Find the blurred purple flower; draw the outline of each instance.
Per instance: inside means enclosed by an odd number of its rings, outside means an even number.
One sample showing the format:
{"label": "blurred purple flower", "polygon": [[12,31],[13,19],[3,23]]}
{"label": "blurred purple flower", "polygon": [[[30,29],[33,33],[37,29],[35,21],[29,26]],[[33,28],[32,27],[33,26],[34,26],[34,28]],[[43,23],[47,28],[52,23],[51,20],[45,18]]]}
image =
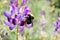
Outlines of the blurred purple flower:
{"label": "blurred purple flower", "polygon": [[41,10],[41,14],[44,15],[46,14],[45,10]]}
{"label": "blurred purple flower", "polygon": [[54,24],[55,28],[55,32],[58,31],[59,27],[60,29],[60,18],[58,18],[56,22]]}
{"label": "blurred purple flower", "polygon": [[45,25],[47,22],[47,20],[45,18],[46,13],[44,9],[43,8],[40,12],[42,17],[40,21],[39,19],[37,22],[40,26],[41,25],[42,28],[40,29],[44,30]]}
{"label": "blurred purple flower", "polygon": [[6,32],[4,36],[7,38],[9,37],[9,34]]}

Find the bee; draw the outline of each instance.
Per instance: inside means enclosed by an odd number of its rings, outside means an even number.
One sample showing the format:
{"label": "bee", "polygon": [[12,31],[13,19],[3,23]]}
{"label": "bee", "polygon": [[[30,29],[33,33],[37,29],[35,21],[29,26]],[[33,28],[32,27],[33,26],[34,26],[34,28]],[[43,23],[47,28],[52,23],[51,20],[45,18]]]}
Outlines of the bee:
{"label": "bee", "polygon": [[25,16],[26,20],[26,24],[32,24],[33,27],[33,22],[34,16],[32,14],[28,14],[26,18]]}
{"label": "bee", "polygon": [[32,24],[33,27],[33,22],[34,16],[31,14],[26,14],[28,15],[24,17],[24,22],[22,19],[20,26],[23,26],[27,24]]}

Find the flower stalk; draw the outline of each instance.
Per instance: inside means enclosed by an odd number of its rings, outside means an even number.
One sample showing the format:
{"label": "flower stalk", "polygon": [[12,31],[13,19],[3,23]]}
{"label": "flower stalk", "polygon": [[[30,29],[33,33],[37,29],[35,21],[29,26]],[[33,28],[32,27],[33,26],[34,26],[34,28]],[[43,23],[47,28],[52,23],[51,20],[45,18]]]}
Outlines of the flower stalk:
{"label": "flower stalk", "polygon": [[19,30],[18,29],[19,27],[17,25],[16,34],[16,40],[18,40],[18,36]]}
{"label": "flower stalk", "polygon": [[40,21],[40,25],[43,27],[41,28],[43,32],[46,22],[47,23],[46,17],[46,13],[44,9],[42,9],[41,12],[41,16],[42,16]]}

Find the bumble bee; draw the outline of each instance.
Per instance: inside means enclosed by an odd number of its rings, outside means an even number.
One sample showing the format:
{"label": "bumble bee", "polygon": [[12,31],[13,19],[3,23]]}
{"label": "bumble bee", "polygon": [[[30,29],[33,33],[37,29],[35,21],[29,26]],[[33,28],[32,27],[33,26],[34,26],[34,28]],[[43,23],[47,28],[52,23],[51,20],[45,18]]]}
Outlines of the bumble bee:
{"label": "bumble bee", "polygon": [[34,16],[31,14],[26,14],[28,15],[24,17],[24,22],[22,19],[20,26],[22,26],[26,24],[32,24],[33,27],[33,22]]}
{"label": "bumble bee", "polygon": [[26,20],[26,24],[31,24],[31,22],[33,26],[33,22],[34,16],[32,14],[28,14],[26,18],[25,16]]}

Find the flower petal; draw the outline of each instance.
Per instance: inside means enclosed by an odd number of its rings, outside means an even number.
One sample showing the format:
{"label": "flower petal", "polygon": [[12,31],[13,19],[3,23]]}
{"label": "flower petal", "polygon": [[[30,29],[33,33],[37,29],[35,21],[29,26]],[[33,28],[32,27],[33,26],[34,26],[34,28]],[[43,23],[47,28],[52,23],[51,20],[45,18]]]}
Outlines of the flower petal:
{"label": "flower petal", "polygon": [[30,10],[25,10],[24,13],[24,15],[26,15],[30,13],[32,11]]}
{"label": "flower petal", "polygon": [[33,25],[33,23],[29,24],[26,24],[27,29],[28,28],[31,28]]}
{"label": "flower petal", "polygon": [[24,27],[22,26],[20,26],[20,32],[23,32],[24,31]]}
{"label": "flower petal", "polygon": [[12,19],[12,24],[16,25],[17,23],[16,19]]}
{"label": "flower petal", "polygon": [[58,27],[58,22],[54,23],[54,26],[57,27]]}
{"label": "flower petal", "polygon": [[10,30],[13,30],[15,26],[14,24],[10,24],[9,27]]}
{"label": "flower petal", "polygon": [[55,32],[57,32],[59,28],[60,27],[56,27],[55,30]]}
{"label": "flower petal", "polygon": [[12,24],[6,20],[4,20],[4,23],[9,26],[9,29],[12,30],[14,30],[12,29],[16,26]]}
{"label": "flower petal", "polygon": [[5,11],[4,14],[6,17],[10,17],[11,15],[11,13],[7,11]]}
{"label": "flower petal", "polygon": [[23,16],[19,16],[19,20],[22,21],[24,20],[24,17]]}
{"label": "flower petal", "polygon": [[13,13],[14,13],[15,9],[15,6],[12,4],[10,7],[10,12]]}
{"label": "flower petal", "polygon": [[8,21],[11,23],[12,22],[12,18],[11,17],[7,17]]}
{"label": "flower petal", "polygon": [[25,6],[24,10],[28,9],[28,6]]}
{"label": "flower petal", "polygon": [[20,26],[24,26],[24,21],[20,21]]}
{"label": "flower petal", "polygon": [[4,23],[9,26],[10,24],[11,23],[7,21],[9,20],[4,20]]}

